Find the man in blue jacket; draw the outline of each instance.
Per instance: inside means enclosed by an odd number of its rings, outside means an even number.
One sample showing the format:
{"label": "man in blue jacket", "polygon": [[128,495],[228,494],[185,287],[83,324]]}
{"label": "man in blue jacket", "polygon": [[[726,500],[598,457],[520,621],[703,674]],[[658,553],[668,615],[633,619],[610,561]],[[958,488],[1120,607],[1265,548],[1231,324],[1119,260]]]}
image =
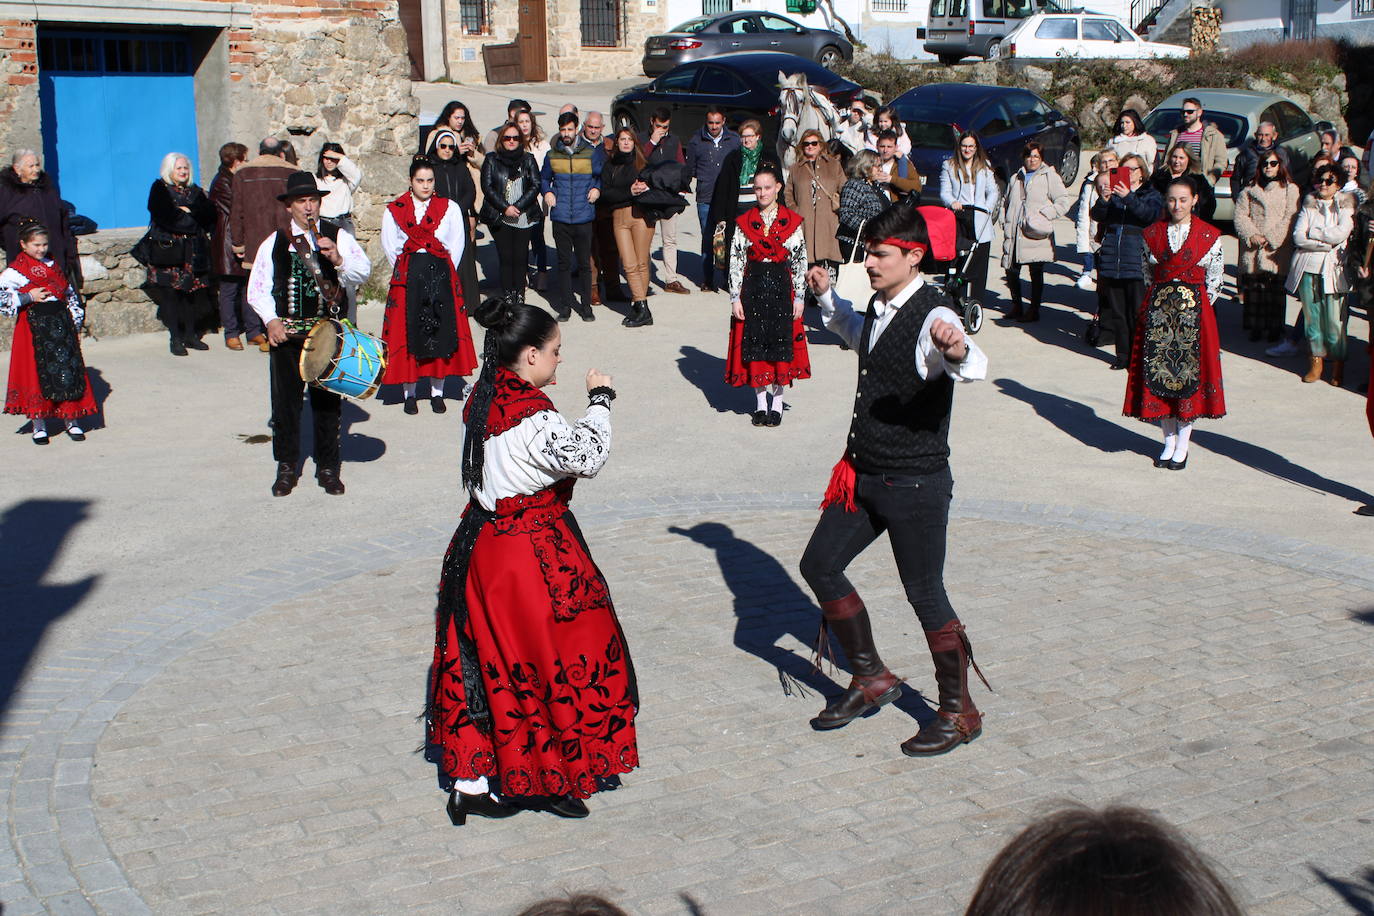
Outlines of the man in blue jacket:
{"label": "man in blue jacket", "polygon": [[692,137],[686,148],[686,173],[695,183],[695,194],[701,231],[702,275],[702,290],[716,291],[715,273],[711,250],[712,235],[707,226],[712,195],[726,156],[742,146],[739,135],[725,126],[725,115],[721,109],[712,106],[706,113],[705,126]]}
{"label": "man in blue jacket", "polygon": [[[602,145],[590,143],[578,130],[579,122],[576,112],[566,111],[558,117],[559,133],[543,163],[541,187],[553,226],[553,234],[558,255],[558,300],[555,304],[558,320],[566,322],[575,308],[584,322],[596,320],[591,308],[592,271],[590,262],[595,204],[600,195],[600,177],[605,158]],[[571,282],[576,263],[581,305],[574,298]]]}

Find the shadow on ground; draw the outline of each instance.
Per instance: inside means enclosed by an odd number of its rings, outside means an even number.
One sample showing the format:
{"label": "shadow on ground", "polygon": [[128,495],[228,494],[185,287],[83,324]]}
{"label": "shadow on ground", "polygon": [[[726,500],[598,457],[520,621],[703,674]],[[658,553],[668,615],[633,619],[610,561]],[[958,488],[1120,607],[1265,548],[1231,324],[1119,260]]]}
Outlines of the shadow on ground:
{"label": "shadow on ground", "polygon": [[724,377],[726,362],[724,358],[714,356],[693,346],[682,346],[677,361],[679,373],[699,390],[713,409],[721,413],[748,414],[754,404],[752,391],[737,389],[725,382]]}
{"label": "shadow on ground", "polygon": [[1309,865],[1311,872],[1335,893],[1348,905],[1352,912],[1366,916],[1374,916],[1374,868],[1367,868],[1358,876],[1352,880],[1343,879],[1328,874],[1318,867]]}
{"label": "shadow on ground", "polygon": [[31,657],[41,642],[49,626],[72,611],[84,600],[98,580],[98,576],[90,576],[80,581],[61,585],[47,584],[43,581],[56,562],[70,533],[87,518],[90,501],[37,499],[18,503],[0,516],[0,541],[6,558],[0,569],[0,602],[8,610],[0,616],[0,714],[5,710]]}

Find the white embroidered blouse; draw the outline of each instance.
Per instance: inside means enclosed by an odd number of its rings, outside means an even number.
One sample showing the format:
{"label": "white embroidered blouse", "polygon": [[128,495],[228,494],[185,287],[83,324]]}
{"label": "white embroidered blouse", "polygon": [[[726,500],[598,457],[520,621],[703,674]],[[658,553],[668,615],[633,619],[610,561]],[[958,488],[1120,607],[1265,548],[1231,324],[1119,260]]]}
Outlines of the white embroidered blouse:
{"label": "white embroidered blouse", "polygon": [[[1211,247],[1201,262],[1205,272],[1205,285],[1209,301],[1215,304],[1223,283],[1224,271],[1224,259],[1220,236]],[[1192,224],[1191,220],[1186,223],[1169,223],[1166,231],[1170,251],[1177,252],[1186,241]],[[1158,262],[1148,246],[1142,246],[1144,253],[1144,268],[1147,286],[1152,282],[1153,268]]]}
{"label": "white embroidered blouse", "polygon": [[[28,304],[18,290],[32,283],[31,279],[12,268],[6,268],[0,275],[0,317],[14,317],[23,306]],[[84,309],[78,295],[69,283],[65,291],[65,299],[68,310],[78,331],[82,326],[84,321]],[[52,259],[46,259],[42,262],[49,267],[56,265]]]}
{"label": "white embroidered blouse", "polygon": [[592,478],[601,470],[609,456],[611,433],[609,401],[601,396],[594,398],[585,415],[571,424],[555,410],[542,410],[524,419],[514,427],[488,439],[484,444],[483,485],[473,495],[483,508],[492,511],[498,499],[533,494],[569,477]]}
{"label": "white embroidered blouse", "polygon": [[[799,226],[783,243],[788,253],[788,262],[793,287],[794,299],[801,299],[805,293],[805,276],[808,266],[804,234]],[[728,266],[728,284],[731,301],[739,301],[750,242],[745,233],[737,228],[732,237]],[[778,212],[776,207],[769,212],[760,211],[765,226],[770,228]]]}

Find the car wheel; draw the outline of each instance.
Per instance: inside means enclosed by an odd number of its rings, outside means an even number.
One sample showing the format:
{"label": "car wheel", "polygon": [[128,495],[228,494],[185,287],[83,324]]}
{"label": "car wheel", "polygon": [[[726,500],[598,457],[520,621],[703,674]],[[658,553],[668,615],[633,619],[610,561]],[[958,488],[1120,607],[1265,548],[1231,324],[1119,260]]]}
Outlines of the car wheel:
{"label": "car wheel", "polygon": [[1060,177],[1065,186],[1071,185],[1076,177],[1080,161],[1080,148],[1076,143],[1066,149],[1060,168]]}
{"label": "car wheel", "polygon": [[958,64],[963,56],[950,54],[945,54],[943,55],[938,55],[938,59],[939,63],[945,66],[952,66]]}
{"label": "car wheel", "polygon": [[832,45],[823,48],[817,56],[817,62],[822,66],[828,69],[832,68],[843,61],[843,56],[838,48]]}
{"label": "car wheel", "polygon": [[995,40],[989,44],[984,55],[988,61],[997,61],[1001,59],[1002,55],[1002,50],[1001,41]]}

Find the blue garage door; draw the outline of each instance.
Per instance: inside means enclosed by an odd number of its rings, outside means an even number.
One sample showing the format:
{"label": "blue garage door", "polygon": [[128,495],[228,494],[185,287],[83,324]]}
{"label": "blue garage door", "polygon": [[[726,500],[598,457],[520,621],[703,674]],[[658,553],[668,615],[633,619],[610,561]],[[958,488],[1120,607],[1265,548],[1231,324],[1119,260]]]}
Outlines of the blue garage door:
{"label": "blue garage door", "polygon": [[173,33],[88,32],[39,29],[40,98],[46,168],[58,178],[63,197],[104,228],[140,226],[147,224],[146,194],[164,155],[173,150],[187,155],[199,177],[192,59],[187,37]]}

